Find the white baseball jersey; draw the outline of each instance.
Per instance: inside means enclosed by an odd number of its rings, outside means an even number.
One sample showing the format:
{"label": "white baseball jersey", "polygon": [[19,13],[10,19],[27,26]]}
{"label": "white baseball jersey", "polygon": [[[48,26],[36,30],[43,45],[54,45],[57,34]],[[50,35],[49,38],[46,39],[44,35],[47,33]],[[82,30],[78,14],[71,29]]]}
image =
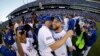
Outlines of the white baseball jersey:
{"label": "white baseball jersey", "polygon": [[25,54],[25,56],[27,55],[30,56],[38,56],[37,53],[38,52],[34,49],[32,43],[35,41],[31,38],[26,38],[26,43],[21,43],[21,45]]}
{"label": "white baseball jersey", "polygon": [[[59,48],[60,49],[55,50],[55,52],[56,56],[68,56],[67,51],[66,45],[69,47],[72,47],[72,43],[70,38],[68,38],[66,42],[66,44],[64,44],[64,45]],[[57,33],[54,32],[54,39],[57,40],[61,39],[63,36],[64,38],[64,36],[66,33],[66,31],[62,30],[61,32]]]}
{"label": "white baseball jersey", "polygon": [[39,49],[41,56],[53,56],[51,52],[52,50],[49,46],[54,43],[55,43],[55,41],[52,35],[52,33],[49,28],[43,25],[40,29],[38,33],[38,39]]}
{"label": "white baseball jersey", "polygon": [[[79,19],[83,18],[80,16],[76,16],[73,18],[71,18],[75,20],[75,24],[76,24],[76,20]],[[74,24],[74,26],[75,26],[75,25]],[[74,28],[75,30],[75,27]]]}
{"label": "white baseball jersey", "polygon": [[20,56],[18,52],[18,49],[16,41],[12,46],[11,44],[12,48],[16,51],[17,56]]}
{"label": "white baseball jersey", "polygon": [[64,21],[64,30],[67,31],[68,29],[68,23],[69,19],[67,18],[65,18]]}

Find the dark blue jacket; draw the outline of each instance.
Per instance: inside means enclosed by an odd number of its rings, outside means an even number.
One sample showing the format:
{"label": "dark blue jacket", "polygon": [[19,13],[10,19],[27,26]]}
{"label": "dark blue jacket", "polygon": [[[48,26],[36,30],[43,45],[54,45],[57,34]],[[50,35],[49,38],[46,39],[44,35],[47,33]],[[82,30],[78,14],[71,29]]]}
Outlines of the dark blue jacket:
{"label": "dark blue jacket", "polygon": [[69,19],[68,26],[68,30],[74,30],[75,24],[75,20],[73,19]]}
{"label": "dark blue jacket", "polygon": [[95,29],[91,29],[90,32],[91,35],[88,42],[88,46],[92,46],[96,40],[97,38],[97,30]]}
{"label": "dark blue jacket", "polygon": [[0,49],[0,53],[4,56],[17,56],[15,51],[11,50],[9,50],[6,46],[2,46]]}
{"label": "dark blue jacket", "polygon": [[14,35],[13,35],[8,32],[8,34],[7,32],[4,36],[4,42],[10,45],[11,45],[15,42],[14,37]]}

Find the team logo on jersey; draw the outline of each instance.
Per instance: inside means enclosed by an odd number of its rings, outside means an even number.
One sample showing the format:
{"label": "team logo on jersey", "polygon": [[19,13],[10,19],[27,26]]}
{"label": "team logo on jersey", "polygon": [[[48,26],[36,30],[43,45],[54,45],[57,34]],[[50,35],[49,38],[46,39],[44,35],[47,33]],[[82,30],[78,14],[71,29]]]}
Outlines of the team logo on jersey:
{"label": "team logo on jersey", "polygon": [[47,37],[46,40],[52,39],[52,37]]}

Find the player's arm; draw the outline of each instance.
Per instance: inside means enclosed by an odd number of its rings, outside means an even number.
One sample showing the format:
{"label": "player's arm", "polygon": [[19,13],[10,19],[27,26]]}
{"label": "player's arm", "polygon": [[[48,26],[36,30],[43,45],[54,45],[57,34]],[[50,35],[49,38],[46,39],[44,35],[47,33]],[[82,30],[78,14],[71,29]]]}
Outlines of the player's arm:
{"label": "player's arm", "polygon": [[15,22],[14,28],[14,32],[16,35],[16,27],[17,29],[16,25],[17,26]]}
{"label": "player's arm", "polygon": [[20,41],[20,37],[21,37],[19,33],[20,32],[17,32],[17,36],[16,41],[18,49],[18,51],[20,56],[24,56],[24,54]]}
{"label": "player's arm", "polygon": [[[44,43],[48,46],[51,51],[54,50],[58,49],[60,47],[64,44],[65,44],[66,41],[69,36],[70,38],[73,34],[73,31],[71,30],[69,30],[62,39],[61,39],[57,41],[54,40],[53,36],[52,36],[48,34],[49,35],[44,35]],[[49,33],[47,30],[44,34],[48,32]],[[47,49],[48,49],[48,48],[47,47]]]}
{"label": "player's arm", "polygon": [[[73,34],[73,31],[71,30],[69,30],[63,38],[55,42],[54,43],[49,45],[49,47],[53,50],[55,50],[62,46],[66,41],[68,38],[69,36],[70,38]],[[53,42],[52,40],[51,42]]]}

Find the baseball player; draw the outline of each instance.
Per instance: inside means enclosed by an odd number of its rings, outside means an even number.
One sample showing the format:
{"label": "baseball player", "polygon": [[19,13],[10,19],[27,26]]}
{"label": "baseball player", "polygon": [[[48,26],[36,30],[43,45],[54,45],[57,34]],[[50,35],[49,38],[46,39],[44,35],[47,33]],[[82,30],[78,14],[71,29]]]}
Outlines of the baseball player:
{"label": "baseball player", "polygon": [[53,17],[49,16],[46,16],[44,19],[44,25],[41,25],[43,26],[39,29],[38,36],[39,49],[41,56],[52,56],[54,55],[50,52],[54,51],[59,48],[64,44],[65,44],[65,43],[69,36],[70,38],[73,34],[73,31],[71,30],[68,31],[66,35],[65,33],[65,36],[61,39],[57,41],[55,41],[55,38],[54,40],[53,35],[50,29],[52,25],[52,21]]}
{"label": "baseball player", "polygon": [[[53,21],[53,25],[52,23],[54,31],[53,32],[54,38],[56,41],[62,38],[62,36],[63,38],[66,33],[65,29],[64,31],[63,29],[62,25],[63,27],[63,18],[60,17],[62,16],[55,16],[54,20]],[[59,48],[56,50],[55,51],[56,56],[68,56],[66,46],[66,44],[69,48],[72,47],[72,43],[71,38],[68,38],[65,44],[64,44]]]}

